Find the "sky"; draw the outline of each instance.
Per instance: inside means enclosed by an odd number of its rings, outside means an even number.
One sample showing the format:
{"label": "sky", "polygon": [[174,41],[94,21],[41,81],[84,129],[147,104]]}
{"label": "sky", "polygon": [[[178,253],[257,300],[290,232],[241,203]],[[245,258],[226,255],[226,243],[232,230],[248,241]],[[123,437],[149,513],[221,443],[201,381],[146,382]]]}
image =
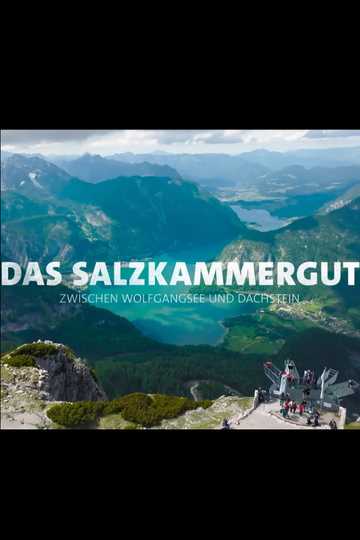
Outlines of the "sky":
{"label": "sky", "polygon": [[1,149],[5,151],[23,153],[38,153],[46,155],[67,155],[88,153],[104,155],[127,152],[140,153],[161,152],[178,153],[218,153],[235,154],[258,149],[285,151],[300,149],[349,147],[354,146],[360,146],[360,129],[358,130],[1,130]]}

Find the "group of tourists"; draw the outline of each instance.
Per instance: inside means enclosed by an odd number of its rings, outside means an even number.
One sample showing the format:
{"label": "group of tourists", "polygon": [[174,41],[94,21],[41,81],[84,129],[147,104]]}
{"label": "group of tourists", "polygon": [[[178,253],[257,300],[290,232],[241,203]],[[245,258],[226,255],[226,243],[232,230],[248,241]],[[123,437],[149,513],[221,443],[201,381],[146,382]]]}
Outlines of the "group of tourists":
{"label": "group of tourists", "polygon": [[282,396],[282,398],[280,401],[280,412],[284,418],[288,418],[290,413],[294,414],[298,411],[300,416],[302,417],[305,412],[306,407],[307,403],[306,401],[303,401],[299,404],[297,404],[295,400],[290,400],[290,398],[288,397]]}
{"label": "group of tourists", "polygon": [[[298,405],[295,400],[291,400],[287,397],[280,400],[280,413],[285,419],[288,418],[290,413],[295,414],[298,412],[301,418],[303,416],[306,410],[307,406],[307,402],[303,401]],[[317,411],[309,410],[309,415],[307,419],[307,425],[315,427],[319,426],[320,413]]]}

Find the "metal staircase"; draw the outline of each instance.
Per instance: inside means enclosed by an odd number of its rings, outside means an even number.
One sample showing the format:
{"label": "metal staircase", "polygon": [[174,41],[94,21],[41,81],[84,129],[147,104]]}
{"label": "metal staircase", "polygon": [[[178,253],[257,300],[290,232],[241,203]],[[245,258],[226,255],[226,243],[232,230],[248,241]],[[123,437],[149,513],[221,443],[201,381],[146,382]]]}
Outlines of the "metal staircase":
{"label": "metal staircase", "polygon": [[324,372],[318,379],[317,384],[320,388],[322,384],[323,379],[324,381],[324,387],[325,389],[336,382],[337,378],[338,378],[339,372],[335,370],[330,368],[328,369],[325,368]]}
{"label": "metal staircase", "polygon": [[340,372],[331,368],[325,368],[317,381],[315,386],[312,381],[305,385],[300,376],[295,364],[292,360],[286,359],[284,365],[284,369],[282,371],[270,361],[264,363],[264,374],[270,380],[272,384],[269,390],[270,394],[281,398],[282,395],[289,395],[289,399],[292,399],[299,403],[304,399],[304,390],[306,389],[308,393],[306,399],[308,403],[335,410],[337,409],[341,400],[356,393],[360,392],[360,385],[357,381],[351,380],[336,384]]}
{"label": "metal staircase", "polygon": [[264,364],[264,372],[268,379],[270,379],[272,383],[279,387],[280,388],[282,371],[270,362]]}

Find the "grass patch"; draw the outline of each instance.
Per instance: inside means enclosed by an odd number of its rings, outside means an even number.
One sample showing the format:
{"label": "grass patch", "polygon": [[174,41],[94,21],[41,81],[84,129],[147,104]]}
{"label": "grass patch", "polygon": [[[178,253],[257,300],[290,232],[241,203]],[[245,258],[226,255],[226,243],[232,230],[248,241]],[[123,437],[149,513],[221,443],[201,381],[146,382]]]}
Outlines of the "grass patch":
{"label": "grass patch", "polygon": [[[264,313],[259,313],[248,315],[226,320],[224,325],[229,329],[224,341],[224,347],[228,350],[249,354],[268,355],[275,355],[279,353],[288,338],[314,326],[311,321],[288,318],[283,317],[274,309],[268,310]],[[306,307],[310,306],[309,302]]]}
{"label": "grass patch", "polygon": [[[63,346],[59,347],[53,344],[39,343],[32,343],[23,345],[8,353],[1,354],[1,363],[14,367],[37,367],[36,358],[56,355],[60,351],[67,355],[70,360],[75,360],[75,353],[70,348]],[[92,373],[93,378],[96,380],[96,374]]]}
{"label": "grass patch", "polygon": [[140,427],[135,424],[130,423],[125,420],[124,419],[121,414],[111,414],[113,415],[108,415],[100,418],[98,425],[99,429],[114,430],[118,430],[137,429]]}
{"label": "grass patch", "polygon": [[354,422],[345,425],[345,430],[360,430],[360,423],[358,422]]}
{"label": "grass patch", "polygon": [[88,425],[98,421],[100,418],[121,413],[122,418],[129,423],[149,427],[157,425],[164,419],[176,418],[188,411],[201,407],[205,409],[211,406],[212,402],[208,400],[206,401],[196,402],[191,399],[173,396],[157,395],[151,396],[139,393],[135,393],[111,401],[85,402],[59,404],[52,407],[47,411],[48,417],[55,423],[69,428]]}
{"label": "grass patch", "polygon": [[56,355],[60,351],[68,355],[71,359],[75,359],[75,354],[70,348],[63,346],[59,347],[53,344],[39,343],[32,343],[23,345],[15,350],[11,355],[19,353],[23,355],[27,354],[36,357],[42,357]]}
{"label": "grass patch", "polygon": [[196,402],[190,399],[181,397],[160,395],[156,395],[151,398],[145,396],[151,400],[144,401],[140,403],[135,399],[130,399],[127,405],[122,412],[123,417],[127,420],[147,427],[155,426],[165,419],[175,418],[190,410],[194,410],[200,407],[205,408],[211,407],[212,401],[206,401]]}
{"label": "grass patch", "polygon": [[32,355],[28,354],[13,354],[13,355],[6,356],[8,357],[2,359],[2,362],[12,367],[37,367],[36,364],[35,359]]}

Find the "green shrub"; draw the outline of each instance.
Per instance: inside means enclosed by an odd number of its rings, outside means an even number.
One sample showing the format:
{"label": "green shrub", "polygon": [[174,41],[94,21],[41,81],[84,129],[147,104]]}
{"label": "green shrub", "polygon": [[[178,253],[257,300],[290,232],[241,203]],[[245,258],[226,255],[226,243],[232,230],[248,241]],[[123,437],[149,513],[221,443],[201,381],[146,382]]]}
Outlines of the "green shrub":
{"label": "green shrub", "polygon": [[150,397],[144,394],[138,393],[134,393],[109,401],[105,402],[103,413],[105,415],[115,414],[122,413],[126,410],[139,409],[143,409],[151,405],[152,401]]}
{"label": "green shrub", "polygon": [[49,356],[57,354],[60,350],[66,354],[71,358],[75,358],[75,354],[73,352],[70,348],[64,346],[58,347],[56,345],[43,343],[33,343],[31,344],[27,344],[22,346],[17,349],[12,354],[18,354],[18,353],[31,355],[35,357],[40,357]]}
{"label": "green shrub", "polygon": [[32,356],[28,354],[17,354],[13,355],[9,355],[9,356],[5,361],[3,358],[3,362],[13,367],[37,367],[36,365],[35,358]]}
{"label": "green shrub", "polygon": [[135,393],[110,401],[69,403],[56,405],[50,408],[47,413],[48,417],[54,422],[65,427],[75,427],[81,425],[91,424],[96,421],[102,416],[121,413],[123,418],[129,422],[147,427],[152,427],[161,423],[163,419],[175,418],[183,414],[187,411],[196,409],[200,407],[207,408],[212,405],[212,401],[206,401],[196,402],[191,399],[173,396],[156,395],[151,397],[145,394]]}
{"label": "green shrub", "polygon": [[128,405],[122,412],[123,418],[128,421],[137,423],[147,427],[152,427],[161,423],[161,420],[175,418],[183,414],[188,411],[201,407],[205,409],[212,405],[212,401],[206,401],[196,402],[190,399],[181,397],[161,395],[156,395],[149,401],[141,403],[137,400],[131,401]]}
{"label": "green shrub", "polygon": [[349,423],[345,425],[345,430],[360,430],[360,423],[356,422],[352,422],[354,423]]}
{"label": "green shrub", "polygon": [[47,415],[53,422],[66,427],[73,427],[90,424],[96,421],[102,413],[104,406],[104,402],[78,402],[76,403],[68,403],[55,405],[47,411]]}

